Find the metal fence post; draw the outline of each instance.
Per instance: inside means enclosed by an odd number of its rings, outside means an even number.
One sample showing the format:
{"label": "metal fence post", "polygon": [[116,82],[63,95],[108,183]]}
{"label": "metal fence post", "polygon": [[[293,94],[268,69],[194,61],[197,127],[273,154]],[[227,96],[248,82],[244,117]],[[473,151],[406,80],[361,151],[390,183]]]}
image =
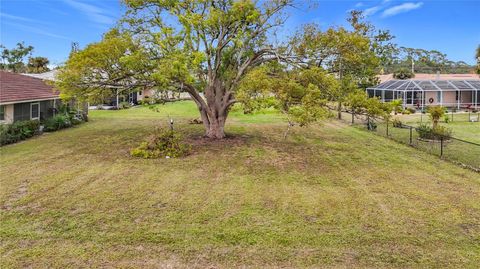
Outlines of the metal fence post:
{"label": "metal fence post", "polygon": [[387,118],[386,125],[386,134],[388,138],[389,135],[389,122]]}
{"label": "metal fence post", "polygon": [[440,145],[441,147],[440,154],[440,158],[444,157],[443,156],[443,145],[444,139],[442,135],[441,137]]}
{"label": "metal fence post", "polygon": [[409,137],[410,143],[411,146],[413,142],[412,137],[412,129],[413,129],[410,125],[410,135]]}
{"label": "metal fence post", "polygon": [[353,110],[352,112],[352,126],[354,123],[354,116],[355,112]]}

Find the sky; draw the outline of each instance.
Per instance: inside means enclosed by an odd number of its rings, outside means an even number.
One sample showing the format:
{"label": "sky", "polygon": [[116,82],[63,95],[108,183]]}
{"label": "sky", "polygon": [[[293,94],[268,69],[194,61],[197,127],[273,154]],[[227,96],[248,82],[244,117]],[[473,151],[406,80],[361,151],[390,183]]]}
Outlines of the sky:
{"label": "sky", "polygon": [[[302,24],[315,22],[325,29],[329,27],[346,25],[346,19],[350,10],[363,10],[368,18],[377,28],[390,30],[395,37],[395,42],[401,46],[440,51],[447,54],[448,58],[455,61],[464,61],[470,64],[475,64],[474,53],[475,49],[480,43],[480,0],[458,1],[433,0],[411,1],[385,0],[357,1],[342,0],[318,1],[297,0],[297,7],[288,9],[289,17],[285,25],[276,34],[282,39],[292,35]],[[8,48],[14,47],[16,43],[23,41],[34,48],[33,56],[43,56],[49,58],[53,66],[62,64],[67,58],[70,51],[72,42],[78,42],[81,48],[92,42],[98,42],[104,33],[116,23],[125,10],[118,0],[0,0],[0,43]]]}

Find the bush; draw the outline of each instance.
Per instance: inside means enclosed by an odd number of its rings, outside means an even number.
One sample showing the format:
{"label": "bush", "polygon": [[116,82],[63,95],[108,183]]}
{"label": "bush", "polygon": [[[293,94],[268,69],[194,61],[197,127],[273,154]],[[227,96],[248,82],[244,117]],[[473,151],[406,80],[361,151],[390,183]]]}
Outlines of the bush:
{"label": "bush", "polygon": [[135,157],[139,157],[147,159],[150,158],[175,157],[176,158],[185,156],[189,154],[191,149],[190,145],[184,143],[181,135],[171,130],[158,130],[157,132],[149,137],[147,141],[143,142],[136,148],[131,150],[131,155]]}
{"label": "bush", "polygon": [[40,124],[38,120],[31,120],[27,121],[20,121],[10,124],[0,125],[0,145],[4,145],[17,142],[31,137],[35,135],[38,132]]}
{"label": "bush", "polygon": [[452,132],[453,133],[451,129],[444,126],[440,126],[440,125],[432,129],[434,139],[438,140],[443,138],[444,139],[448,139],[452,136]]}
{"label": "bush", "polygon": [[449,123],[450,122],[450,118],[446,113],[443,118],[444,118],[445,123]]}
{"label": "bush", "polygon": [[123,101],[125,102],[120,102],[118,105],[118,109],[127,109],[131,107],[130,103]]}
{"label": "bush", "polygon": [[148,96],[145,96],[143,99],[138,101],[139,104],[142,105],[152,105],[156,103],[156,102],[155,98],[152,98]]}
{"label": "bush", "polygon": [[425,139],[434,140],[449,139],[452,135],[452,130],[444,126],[440,126],[440,125],[433,128],[428,125],[425,123],[419,125],[416,130],[419,135],[420,138]]}
{"label": "bush", "polygon": [[407,110],[408,111],[412,114],[416,113],[416,109],[412,108],[413,107],[408,107]]}
{"label": "bush", "polygon": [[44,131],[49,132],[56,131],[62,129],[67,128],[73,125],[72,121],[71,121],[69,116],[65,115],[57,115],[53,117],[46,120],[45,119],[44,126]]}
{"label": "bush", "polygon": [[393,127],[402,128],[403,124],[400,119],[394,118],[396,119],[393,119],[392,123]]}

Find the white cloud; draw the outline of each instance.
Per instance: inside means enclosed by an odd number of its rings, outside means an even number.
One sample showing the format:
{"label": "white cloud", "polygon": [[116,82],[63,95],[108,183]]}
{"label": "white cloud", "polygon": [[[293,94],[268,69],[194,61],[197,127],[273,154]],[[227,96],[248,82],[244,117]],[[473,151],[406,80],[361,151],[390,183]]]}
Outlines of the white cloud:
{"label": "white cloud", "polygon": [[417,9],[423,6],[423,2],[414,3],[410,2],[406,3],[404,3],[387,9],[382,13],[382,17],[388,17],[393,16],[398,14],[407,12],[413,10]]}
{"label": "white cloud", "polygon": [[68,40],[72,40],[71,38],[61,35],[56,34],[46,30],[40,29],[38,26],[34,27],[29,26],[17,23],[7,22],[4,24],[8,25],[24,30],[24,31],[38,34],[55,38]]}
{"label": "white cloud", "polygon": [[358,2],[355,6],[357,8],[365,6],[364,5],[364,3],[362,2]]}
{"label": "white cloud", "polygon": [[366,16],[370,16],[375,14],[381,10],[383,8],[380,6],[375,6],[368,8],[364,10],[364,15]]}
{"label": "white cloud", "polygon": [[16,21],[27,22],[38,24],[38,23],[45,24],[49,24],[42,21],[32,19],[24,17],[12,15],[0,12],[0,18],[4,18],[4,19]]}
{"label": "white cloud", "polygon": [[114,23],[114,19],[106,14],[109,13],[105,10],[93,5],[81,2],[74,0],[66,0],[65,3],[66,3],[72,7],[82,12],[92,21],[102,24],[112,24]]}

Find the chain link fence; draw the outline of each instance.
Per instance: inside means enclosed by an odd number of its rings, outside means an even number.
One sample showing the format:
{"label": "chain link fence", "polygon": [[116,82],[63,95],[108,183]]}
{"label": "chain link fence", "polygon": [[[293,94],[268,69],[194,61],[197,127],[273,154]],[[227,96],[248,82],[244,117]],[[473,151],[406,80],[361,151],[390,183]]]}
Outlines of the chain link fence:
{"label": "chain link fence", "polygon": [[[404,144],[409,145],[418,149],[452,162],[471,169],[480,173],[480,144],[462,139],[452,137],[439,140],[428,140],[420,138],[416,126],[405,124],[394,126],[392,121],[388,122],[378,118],[371,118],[365,115],[354,114],[348,111],[342,111],[342,118],[341,120],[355,126],[374,132],[379,135],[383,136]],[[478,113],[463,113],[466,115],[460,115],[456,114],[452,117],[459,119],[464,119],[465,122],[472,117],[478,117]],[[471,122],[466,124],[478,124],[480,128],[480,121]],[[426,123],[428,116],[423,115]]]}

